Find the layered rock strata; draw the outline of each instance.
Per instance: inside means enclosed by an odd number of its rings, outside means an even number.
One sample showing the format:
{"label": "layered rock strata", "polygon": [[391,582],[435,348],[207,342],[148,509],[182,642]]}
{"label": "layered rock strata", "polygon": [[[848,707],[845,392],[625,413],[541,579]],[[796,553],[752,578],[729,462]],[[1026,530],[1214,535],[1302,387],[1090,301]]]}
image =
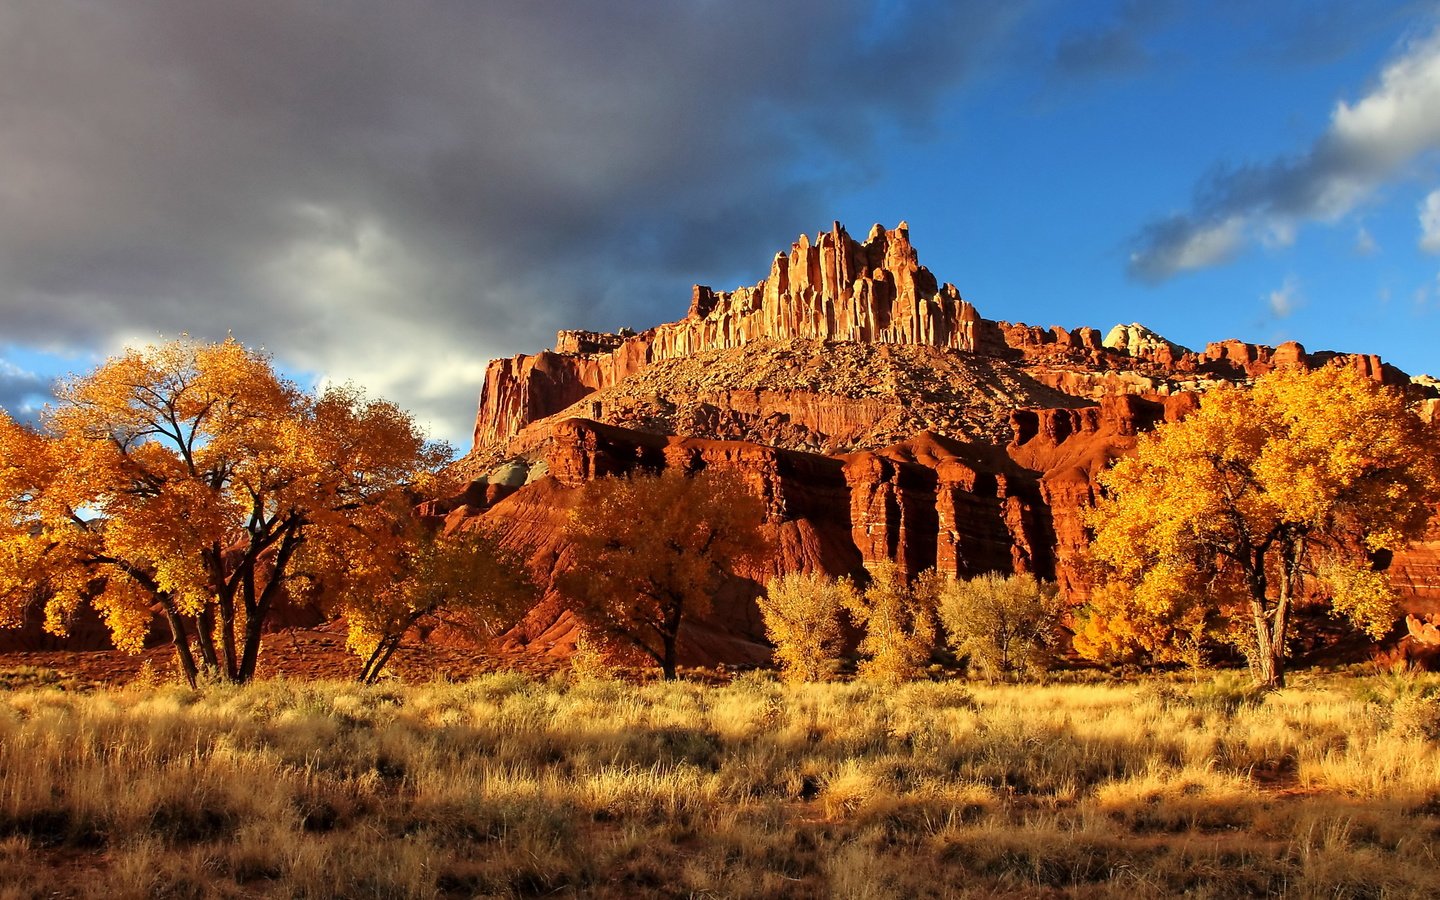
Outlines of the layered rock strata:
{"label": "layered rock strata", "polygon": [[475,432],[476,446],[505,442],[527,423],[564,409],[589,393],[609,387],[653,363],[708,351],[736,348],[760,340],[810,339],[923,345],[970,352],[1004,346],[998,332],[949,284],[939,285],[934,275],[919,263],[905,223],[890,231],[876,224],[864,242],[857,242],[838,222],[813,240],[803,234],[787,253],[776,253],[768,278],[755,285],[721,293],[697,284],[686,318],[633,335],[608,335],[585,332],[560,332],[554,351],[493,361],[487,371]]}
{"label": "layered rock strata", "polygon": [[[584,416],[629,425],[640,424],[638,414],[610,416],[611,398],[600,397],[591,409],[579,405],[665,362],[803,341],[865,346],[909,346],[976,360],[989,359],[1082,402],[1121,393],[1154,398],[1210,388],[1220,382],[1247,380],[1284,366],[1316,367],[1340,357],[1372,379],[1435,393],[1374,356],[1308,352],[1294,341],[1275,348],[1233,340],[1214,342],[1196,353],[1138,324],[1118,325],[1105,335],[1093,328],[1040,327],[987,320],[949,284],[941,284],[919,261],[904,222],[891,231],[876,224],[862,243],[836,222],[830,231],[799,238],[790,249],[775,256],[767,279],[726,293],[695,285],[685,318],[638,333],[558,332],[554,350],[492,361],[487,369],[474,431],[475,451],[487,461],[532,450],[544,440],[543,433],[516,440],[529,425],[553,416]],[[775,438],[780,446],[825,450],[877,449],[874,443],[859,420],[874,413],[865,402],[819,390],[810,398],[755,387],[756,393],[711,396],[693,422],[674,419],[662,409],[654,411],[655,428],[708,437]],[[785,417],[786,433],[767,435],[743,424],[771,412]],[[1021,397],[1012,405],[1067,405],[1064,399]],[[977,437],[969,430],[950,436]]]}

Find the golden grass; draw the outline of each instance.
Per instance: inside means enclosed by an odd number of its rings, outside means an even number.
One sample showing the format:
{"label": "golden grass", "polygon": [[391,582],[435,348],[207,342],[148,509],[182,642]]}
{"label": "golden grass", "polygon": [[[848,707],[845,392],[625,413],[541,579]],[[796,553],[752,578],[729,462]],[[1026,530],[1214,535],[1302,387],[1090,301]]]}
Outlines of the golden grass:
{"label": "golden grass", "polygon": [[466,683],[380,686],[275,681],[194,692],[164,687],[81,693],[34,686],[0,693],[0,897],[434,897],[457,896],[756,897],[1174,896],[1415,897],[1440,896],[1440,750],[1435,679],[1314,677],[1278,694],[1256,695],[1239,679],[1013,686],[962,683],[784,685],[753,675],[722,687],[494,675]]}

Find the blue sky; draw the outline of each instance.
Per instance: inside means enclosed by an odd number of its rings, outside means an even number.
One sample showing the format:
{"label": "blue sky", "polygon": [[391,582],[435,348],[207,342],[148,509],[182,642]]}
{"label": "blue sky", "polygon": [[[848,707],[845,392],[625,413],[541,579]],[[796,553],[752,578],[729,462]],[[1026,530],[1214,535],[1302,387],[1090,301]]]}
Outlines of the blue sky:
{"label": "blue sky", "polygon": [[854,233],[907,219],[922,261],[991,318],[1070,326],[1139,321],[1190,347],[1225,338],[1377,353],[1411,373],[1440,371],[1440,6],[1433,2],[975,2],[826,0],[574,4],[539,0],[390,3],[18,0],[0,11],[0,405],[29,417],[55,374],[84,370],[124,345],[182,333],[262,346],[302,382],[354,381],[413,410],[434,432],[464,449],[486,360],[549,346],[557,327],[645,327],[682,316],[692,282],[724,289],[761,280],[774,251],[838,218]]}

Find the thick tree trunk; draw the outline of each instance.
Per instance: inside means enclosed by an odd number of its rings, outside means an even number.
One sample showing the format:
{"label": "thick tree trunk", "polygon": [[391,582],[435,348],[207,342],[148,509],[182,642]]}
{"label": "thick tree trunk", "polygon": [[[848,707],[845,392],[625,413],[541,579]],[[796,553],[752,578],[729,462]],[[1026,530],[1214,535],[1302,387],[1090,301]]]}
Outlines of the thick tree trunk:
{"label": "thick tree trunk", "polygon": [[293,518],[284,526],[282,538],[275,556],[273,567],[262,589],[257,594],[254,565],[257,557],[251,558],[241,580],[245,617],[241,655],[235,682],[247,683],[254,678],[261,642],[263,624],[281,588],[290,559],[302,540],[303,519]]}
{"label": "thick tree trunk", "polygon": [[664,650],[661,664],[663,680],[670,681],[677,680],[677,665],[676,638],[672,635],[666,635],[664,639]]}
{"label": "thick tree trunk", "polygon": [[683,601],[672,598],[669,611],[666,616],[665,627],[660,630],[663,648],[663,656],[661,661],[663,680],[672,681],[677,679],[678,639],[684,611]]}
{"label": "thick tree trunk", "polygon": [[1278,687],[1283,685],[1283,659],[1284,647],[1283,638],[1277,643],[1273,629],[1272,612],[1267,607],[1269,584],[1266,574],[1266,555],[1264,550],[1255,550],[1249,574],[1249,583],[1252,617],[1256,643],[1254,655],[1250,660],[1252,674],[1257,684],[1268,687]]}
{"label": "thick tree trunk", "polygon": [[221,650],[226,678],[232,681],[236,680],[238,673],[235,640],[235,619],[233,598],[220,600],[220,628]]}
{"label": "thick tree trunk", "polygon": [[233,680],[239,683],[248,683],[253,677],[256,669],[262,636],[263,616],[256,614],[247,614],[243,635],[243,641],[242,652],[236,676]]}

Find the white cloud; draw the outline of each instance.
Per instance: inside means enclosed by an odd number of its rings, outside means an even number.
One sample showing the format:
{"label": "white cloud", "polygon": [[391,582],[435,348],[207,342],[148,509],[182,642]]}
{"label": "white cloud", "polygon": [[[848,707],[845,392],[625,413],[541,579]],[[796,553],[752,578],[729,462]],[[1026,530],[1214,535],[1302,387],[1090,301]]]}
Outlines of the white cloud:
{"label": "white cloud", "polygon": [[1283,249],[1294,245],[1297,237],[1297,226],[1292,220],[1274,220],[1267,223],[1260,238],[1262,243],[1269,249]]}
{"label": "white cloud", "polygon": [[1419,217],[1421,229],[1421,236],[1418,245],[1425,251],[1431,253],[1440,253],[1440,188],[1428,194],[1422,203],[1419,210]]}
{"label": "white cloud", "polygon": [[[1262,164],[1231,168],[1207,180],[1203,197],[1189,213],[1152,222],[1137,235],[1138,248],[1131,256],[1130,273],[1149,280],[1162,280],[1190,267],[1181,263],[1194,257],[1184,249],[1220,228],[1245,234],[1268,245],[1283,244],[1303,221],[1335,222],[1369,199],[1382,184],[1403,174],[1422,155],[1440,149],[1440,33],[1440,29],[1411,44],[1383,68],[1375,88],[1353,103],[1341,100],[1333,108],[1328,129],[1302,153]],[[1207,264],[1217,264],[1228,259],[1233,253],[1213,255]]]}
{"label": "white cloud", "polygon": [[1362,256],[1372,256],[1378,254],[1381,248],[1367,228],[1360,226],[1357,232],[1354,246],[1356,253]]}
{"label": "white cloud", "polygon": [[1280,288],[1269,292],[1266,299],[1271,313],[1275,318],[1286,318],[1294,312],[1302,300],[1299,281],[1294,275],[1286,277]]}
{"label": "white cloud", "polygon": [[1130,259],[1131,269],[1144,277],[1160,279],[1178,272],[1208,267],[1228,260],[1238,251],[1243,242],[1245,221],[1240,217],[1235,217],[1204,228],[1192,229],[1184,227],[1184,223],[1177,220],[1171,220],[1184,233],[1162,241],[1156,247],[1132,253]]}

